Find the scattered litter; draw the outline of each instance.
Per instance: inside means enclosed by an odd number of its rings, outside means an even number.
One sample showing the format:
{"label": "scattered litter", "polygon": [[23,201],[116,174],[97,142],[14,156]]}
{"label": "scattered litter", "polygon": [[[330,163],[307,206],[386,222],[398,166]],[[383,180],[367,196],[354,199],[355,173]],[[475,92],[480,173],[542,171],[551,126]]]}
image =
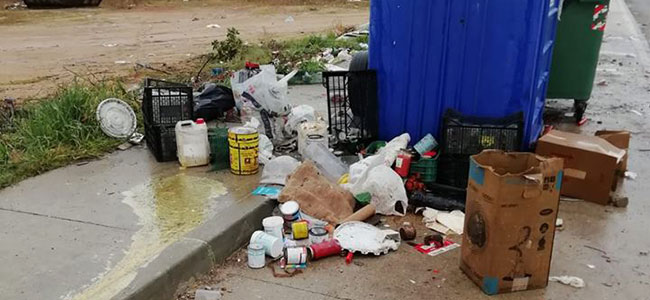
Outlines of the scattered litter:
{"label": "scattered litter", "polygon": [[584,280],[578,277],[572,276],[568,276],[564,275],[566,276],[551,276],[549,277],[549,281],[557,282],[577,288],[581,288],[585,287],[585,283]]}
{"label": "scattered litter", "polygon": [[117,64],[127,64],[130,62],[123,60],[118,60],[113,63]]}
{"label": "scattered litter", "polygon": [[276,199],[279,194],[280,194],[281,190],[281,188],[277,187],[270,187],[260,186],[253,190],[252,194],[258,196],[266,196],[272,199]]}
{"label": "scattered litter", "polygon": [[436,256],[443,253],[447,252],[460,247],[460,245],[451,241],[444,241],[442,245],[436,245],[436,243],[428,244],[430,245],[424,244],[417,244],[415,247],[416,250],[424,254],[431,256]]}
{"label": "scattered litter", "polygon": [[629,202],[629,198],[624,196],[613,196],[612,199],[612,203],[615,207],[624,208],[628,206]]}
{"label": "scattered litter", "polygon": [[351,252],[359,252],[365,255],[372,253],[376,255],[386,254],[391,250],[395,250],[399,249],[400,239],[399,233],[393,230],[383,230],[362,222],[354,221],[342,224],[334,231],[334,237],[340,244],[342,248]]}
{"label": "scattered litter", "polygon": [[399,230],[400,235],[401,239],[405,241],[409,241],[415,239],[417,234],[416,229],[408,222],[404,222]]}
{"label": "scattered litter", "polygon": [[292,268],[286,268],[284,269],[284,273],[281,273],[277,272],[273,264],[269,264],[268,266],[271,270],[274,277],[277,278],[290,278],[294,276],[302,273],[302,269]]}
{"label": "scattered litter", "polygon": [[588,245],[584,245],[584,247],[600,252],[604,254],[605,255],[607,255],[607,252],[601,249]]}
{"label": "scattered litter", "polygon": [[217,24],[210,24],[205,27],[207,28],[221,28],[221,26]]}
{"label": "scattered litter", "polygon": [[352,261],[354,257],[354,252],[348,252],[347,256],[346,254],[346,258],[345,260],[346,264],[350,264]]}
{"label": "scattered litter", "polygon": [[607,86],[608,84],[609,83],[605,80],[602,80],[598,82],[597,85],[600,86]]}
{"label": "scattered litter", "polygon": [[595,269],[596,268],[595,265],[589,264],[586,265],[586,266],[591,269]]}
{"label": "scattered litter", "polygon": [[104,47],[110,48],[115,47],[119,44],[113,43],[105,43],[101,45]]}
{"label": "scattered litter", "polygon": [[117,146],[117,149],[123,151],[130,149],[133,145],[133,144],[129,142],[124,142],[126,143],[123,143]]}
{"label": "scattered litter", "polygon": [[637,176],[637,173],[630,171],[626,171],[624,174],[625,178],[633,180],[636,180]]}
{"label": "scattered litter", "polygon": [[263,184],[270,184],[285,185],[288,177],[290,175],[300,166],[300,162],[294,158],[289,156],[280,156],[270,160],[266,165],[262,172],[260,183]]}
{"label": "scattered litter", "polygon": [[556,230],[560,230],[560,231],[564,229],[563,223],[563,219],[561,218],[557,218],[555,224],[556,222],[555,227],[556,225]]}
{"label": "scattered litter", "polygon": [[293,17],[292,16],[288,16],[284,21],[286,23],[293,23],[295,21]]}
{"label": "scattered litter", "polygon": [[218,291],[209,290],[203,289],[197,289],[195,293],[194,299],[197,300],[217,300],[221,299],[221,293]]}
{"label": "scattered litter", "polygon": [[423,212],[423,221],[428,228],[443,234],[449,234],[449,231],[452,231],[457,234],[462,235],[465,217],[465,214],[459,210],[455,210],[451,212],[443,212],[427,207]]}
{"label": "scattered litter", "polygon": [[260,133],[259,138],[259,147],[258,158],[259,164],[265,165],[269,163],[269,161],[273,159],[273,154],[274,146],[270,139],[265,135]]}
{"label": "scattered litter", "polygon": [[639,116],[643,116],[644,115],[640,112],[636,110],[633,109],[629,111]]}
{"label": "scattered litter", "polygon": [[114,138],[128,138],[135,132],[137,125],[137,118],[132,108],[128,104],[121,100],[116,98],[108,98],[100,103],[97,107],[96,112],[96,117],[100,125],[101,130],[107,135]]}
{"label": "scattered litter", "polygon": [[639,254],[641,256],[648,256],[649,252],[647,251],[640,251]]}
{"label": "scattered litter", "polygon": [[571,202],[582,202],[585,200],[577,198],[576,198],[565,196],[560,196],[560,201]]}
{"label": "scattered litter", "polygon": [[409,279],[409,280],[412,284],[416,284],[416,281]]}

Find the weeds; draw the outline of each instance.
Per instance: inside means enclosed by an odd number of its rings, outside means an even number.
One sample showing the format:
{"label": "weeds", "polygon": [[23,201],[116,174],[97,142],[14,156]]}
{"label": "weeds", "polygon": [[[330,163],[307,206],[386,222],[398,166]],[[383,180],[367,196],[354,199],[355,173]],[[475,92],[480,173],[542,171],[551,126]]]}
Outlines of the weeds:
{"label": "weeds", "polygon": [[100,128],[95,116],[96,106],[103,100],[110,97],[116,97],[124,100],[138,111],[139,106],[134,95],[125,91],[120,82],[108,81],[92,85],[75,82],[69,86],[62,88],[53,96],[49,99],[26,105],[21,113],[16,117],[13,131],[0,134],[0,189],[21,180],[67,164],[76,160],[97,157],[112,149],[122,141],[110,138],[103,133]]}

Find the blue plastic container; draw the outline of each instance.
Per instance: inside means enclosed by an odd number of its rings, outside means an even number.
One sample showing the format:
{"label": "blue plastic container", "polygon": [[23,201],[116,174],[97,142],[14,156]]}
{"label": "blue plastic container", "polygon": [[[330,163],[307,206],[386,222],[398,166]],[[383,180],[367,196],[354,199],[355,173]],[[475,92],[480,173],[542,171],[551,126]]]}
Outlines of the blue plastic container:
{"label": "blue plastic container", "polygon": [[525,128],[522,148],[526,149],[532,143],[536,141],[543,127],[542,116],[557,22],[559,0],[371,0],[369,68],[377,70],[379,83],[379,138],[388,140],[406,131],[415,142],[428,133],[432,133],[439,139],[442,116],[447,108],[453,108],[465,115],[472,115],[480,117],[502,117],[521,111],[525,113]]}

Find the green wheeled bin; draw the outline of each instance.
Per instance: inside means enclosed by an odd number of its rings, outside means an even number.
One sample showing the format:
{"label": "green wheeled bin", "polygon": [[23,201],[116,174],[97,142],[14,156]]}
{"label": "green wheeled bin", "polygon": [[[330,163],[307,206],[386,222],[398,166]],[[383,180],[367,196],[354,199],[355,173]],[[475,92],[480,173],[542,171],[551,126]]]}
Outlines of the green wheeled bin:
{"label": "green wheeled bin", "polygon": [[547,91],[547,99],[574,99],[575,120],[580,124],[583,120],[589,98],[592,92],[601,44],[606,26],[610,0],[564,0],[557,32],[552,62],[550,79]]}

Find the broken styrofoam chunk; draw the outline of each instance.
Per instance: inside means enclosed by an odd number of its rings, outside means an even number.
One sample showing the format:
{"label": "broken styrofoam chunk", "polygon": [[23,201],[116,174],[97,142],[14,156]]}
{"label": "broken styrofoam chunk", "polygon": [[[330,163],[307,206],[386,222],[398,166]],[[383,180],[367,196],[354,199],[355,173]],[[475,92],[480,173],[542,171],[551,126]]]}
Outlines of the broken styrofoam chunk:
{"label": "broken styrofoam chunk", "polygon": [[342,248],[352,252],[359,252],[365,255],[372,253],[376,255],[386,254],[391,250],[398,250],[400,243],[399,232],[392,230],[382,230],[376,227],[366,223],[355,221],[351,221],[341,225],[334,231],[334,237],[340,244]]}
{"label": "broken styrofoam chunk", "polygon": [[565,276],[551,276],[549,277],[549,281],[559,282],[563,284],[572,286],[576,288],[580,288],[585,287],[585,283],[584,280],[578,277],[573,276],[569,276],[563,275]]}
{"label": "broken styrofoam chunk", "polygon": [[196,290],[194,299],[197,300],[217,300],[221,299],[221,293],[218,291],[199,289],[197,290]]}

